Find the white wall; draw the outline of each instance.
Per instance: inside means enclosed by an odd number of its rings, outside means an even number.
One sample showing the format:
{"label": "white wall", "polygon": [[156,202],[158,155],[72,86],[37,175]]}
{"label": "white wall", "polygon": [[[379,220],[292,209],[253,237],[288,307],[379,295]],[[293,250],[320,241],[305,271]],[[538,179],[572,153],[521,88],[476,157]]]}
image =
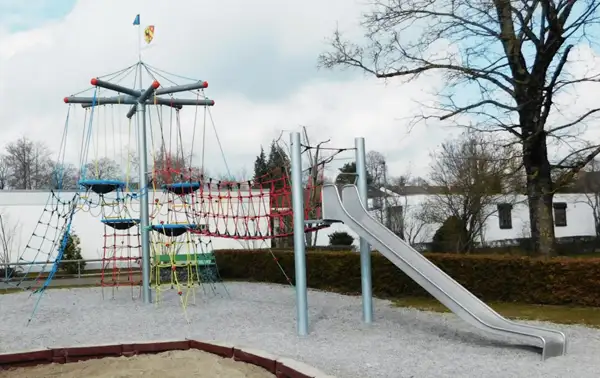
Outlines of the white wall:
{"label": "white wall", "polygon": [[[12,247],[13,253],[10,260],[24,262],[46,260],[50,252],[52,257],[56,256],[57,245],[52,243],[60,240],[60,232],[66,219],[59,216],[68,213],[68,205],[60,205],[60,201],[73,200],[74,192],[57,193],[54,197],[47,191],[0,191],[0,212],[3,217],[8,233],[16,226]],[[83,259],[98,259],[103,257],[104,235],[114,233],[113,229],[105,226],[100,219],[114,217],[139,219],[139,201],[135,199],[122,200],[118,206],[106,205],[102,207],[98,205],[99,197],[93,193],[88,195],[88,200],[93,204],[85,203],[86,199],[80,200],[72,224],[72,230],[80,237]],[[257,220],[248,222],[241,217],[236,221],[240,230],[248,223],[247,233],[254,234],[259,230],[265,235],[268,231],[268,218],[263,216],[269,213],[269,197],[248,196],[248,192],[240,192],[244,199],[230,198],[225,192],[219,193],[212,192],[213,198],[198,199],[195,208],[196,212],[210,214],[226,212],[231,215],[249,215],[258,216]],[[173,200],[174,196],[157,191],[149,193],[151,205],[151,223],[158,224],[162,221],[166,223],[189,223],[179,200]],[[260,248],[270,247],[270,241],[249,241],[203,236],[195,236],[206,242],[211,241],[213,249]],[[197,222],[208,227],[213,234],[217,229],[222,235],[227,231],[233,235],[236,225],[232,217],[227,220],[210,217],[195,218]],[[116,202],[116,195],[106,194],[107,202]],[[153,231],[150,236],[156,241],[161,236]],[[180,208],[179,212],[168,211],[168,206]],[[115,245],[111,235],[109,245]],[[119,237],[116,244],[125,238]],[[121,235],[127,231],[116,231]]]}
{"label": "white wall", "polygon": [[[20,256],[22,262],[45,259],[50,250],[55,255],[56,247],[51,244],[51,240],[59,239],[57,235],[45,234],[47,240],[42,244],[42,235],[55,229],[37,221],[48,222],[50,212],[43,212],[53,201],[49,192],[39,191],[0,191],[0,211],[5,221],[5,226],[16,225],[12,260],[16,261]],[[124,217],[124,210],[122,206],[115,208],[121,211],[101,213],[100,208],[83,205],[78,210],[73,220],[72,228],[80,236],[83,258],[88,259],[102,258],[104,242],[105,227],[100,221],[103,217],[118,216]],[[595,232],[593,209],[587,202],[587,198],[581,194],[556,194],[554,202],[567,202],[567,227],[555,227],[556,237],[575,236],[594,236]],[[525,196],[517,198],[517,202],[512,211],[512,229],[500,230],[497,214],[490,216],[486,223],[484,237],[486,242],[527,237],[529,225],[526,201]],[[245,198],[240,207],[238,198],[230,200],[214,197],[211,205],[228,209],[229,214],[252,214],[260,217],[268,213],[269,196],[262,197]],[[395,198],[394,202],[403,206],[406,229],[418,227],[418,222],[414,217],[426,201],[426,194]],[[152,206],[151,212],[154,216],[153,223],[158,223],[162,220],[168,223],[188,223],[184,215],[167,212],[165,193],[160,192],[150,192],[152,204],[158,198],[158,206]],[[202,236],[201,240],[205,242],[211,241],[213,249],[269,248],[271,244],[270,240],[248,241]],[[319,231],[316,245],[328,246],[328,235],[336,231],[346,231],[355,237],[358,245],[358,235],[343,224],[334,224],[330,227]],[[221,232],[228,230],[232,234],[236,225],[230,220],[227,224],[223,219],[217,220],[212,218],[205,222],[213,233],[217,228]],[[429,242],[439,225],[425,225],[413,239],[415,243]],[[139,202],[130,201],[126,203],[130,218],[139,218]],[[254,233],[258,227],[263,234],[267,234],[268,226],[266,218],[262,217],[248,232]],[[196,209],[202,212],[218,212],[214,209],[209,211],[209,203],[206,199],[198,202]],[[61,200],[67,201],[73,198],[74,192],[64,192],[59,194]],[[59,220],[55,213],[51,219],[55,224]],[[90,198],[93,202],[97,202],[95,195],[91,193]],[[38,248],[43,249],[38,255],[34,250]],[[243,225],[246,221],[239,219],[238,224]],[[156,240],[157,236],[154,231],[151,236]],[[497,203],[506,202],[499,197]],[[240,194],[248,196],[248,192]]]}
{"label": "white wall", "polygon": [[[567,204],[566,213],[567,225],[563,227],[555,227],[555,237],[585,236],[592,236],[596,235],[593,210],[584,194],[556,194],[554,197],[554,203],[558,203],[563,202]],[[527,203],[525,196],[518,196],[517,203],[513,206],[512,215],[512,229],[508,229],[504,230],[500,229],[497,214],[493,214],[487,221],[485,229],[485,241],[493,241],[524,237],[530,237],[530,229],[529,215]]]}
{"label": "white wall", "polygon": [[[497,198],[494,205],[485,213],[494,213],[486,220],[483,235],[485,243],[503,240],[530,237],[529,216],[526,196],[511,196],[509,200],[502,197]],[[582,194],[555,194],[554,203],[566,202],[567,227],[555,227],[556,237],[582,236],[596,236],[593,213],[593,209],[588,202],[586,195]],[[415,217],[427,200],[427,195],[397,196],[388,202],[404,206],[405,228],[410,229],[414,232],[417,227],[421,226]],[[506,202],[514,203],[512,211],[512,229],[500,229],[498,215],[496,211],[496,204]],[[328,234],[336,231],[345,231],[355,237],[355,245],[358,245],[358,235],[343,224],[336,224],[320,232],[318,239],[318,245],[328,245]],[[430,242],[435,232],[440,226],[440,224],[423,225],[417,236],[413,238],[415,243],[421,243]],[[375,217],[377,212],[371,211]],[[369,204],[372,206],[372,199]]]}
{"label": "white wall", "polygon": [[[416,243],[422,243],[429,242],[433,236],[439,225],[420,224],[416,217],[426,199],[425,195],[413,195],[411,196],[397,196],[397,198],[391,199],[389,202],[403,207],[404,222],[406,229],[412,231],[410,239]],[[354,246],[358,248],[358,234],[343,224],[339,223],[335,223],[328,228],[320,231],[317,240],[317,245],[324,246],[329,244],[328,235],[334,232],[346,232],[355,238]],[[381,216],[381,211],[370,210],[370,214],[380,221],[385,221]],[[369,208],[373,208],[373,200],[369,198]]]}

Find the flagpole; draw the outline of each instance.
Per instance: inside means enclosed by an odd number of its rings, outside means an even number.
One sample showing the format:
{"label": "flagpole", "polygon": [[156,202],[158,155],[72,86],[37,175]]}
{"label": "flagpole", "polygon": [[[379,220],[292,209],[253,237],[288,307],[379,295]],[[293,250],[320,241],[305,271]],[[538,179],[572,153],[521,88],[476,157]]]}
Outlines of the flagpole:
{"label": "flagpole", "polygon": [[139,71],[139,81],[137,77],[135,81],[138,81],[140,91],[143,91],[142,82],[142,59],[141,55],[142,45],[142,36],[141,23],[140,14],[138,13],[135,18],[133,23],[138,29],[138,39],[137,43],[138,53],[138,59],[137,68]]}
{"label": "flagpole", "polygon": [[142,39],[141,24],[138,24],[138,62],[140,63],[142,62],[141,55],[142,44],[141,41]]}
{"label": "flagpole", "polygon": [[141,22],[137,25],[138,27],[138,59],[139,79],[139,89],[142,90],[142,59],[141,55],[142,45],[142,39]]}
{"label": "flagpole", "polygon": [[140,196],[140,228],[142,260],[141,262],[142,274],[142,299],[145,304],[149,304],[152,302],[151,279],[151,271],[150,240],[149,229],[150,225],[149,208],[148,174],[146,128],[146,99],[142,99],[145,93],[152,93],[143,90],[142,83],[142,69],[143,63],[141,57],[141,52],[142,46],[141,39],[142,37],[140,16],[139,13],[134,21],[138,27],[138,64],[139,76],[139,88],[142,95],[136,105],[138,136],[139,176],[139,185],[138,189]]}

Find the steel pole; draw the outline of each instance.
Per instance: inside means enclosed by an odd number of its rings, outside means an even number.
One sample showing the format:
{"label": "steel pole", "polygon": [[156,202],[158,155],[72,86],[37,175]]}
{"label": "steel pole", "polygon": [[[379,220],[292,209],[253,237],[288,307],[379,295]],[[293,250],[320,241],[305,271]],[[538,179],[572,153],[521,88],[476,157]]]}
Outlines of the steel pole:
{"label": "steel pole", "polygon": [[299,336],[304,336],[308,334],[308,315],[307,292],[306,263],[305,249],[304,212],[304,192],[302,184],[302,172],[301,153],[300,132],[294,132],[290,134],[291,144],[291,167],[292,175],[291,179],[292,193],[293,219],[294,246],[295,268],[296,303],[297,309],[297,332]]}
{"label": "steel pole", "polygon": [[[372,323],[373,319],[372,292],[371,259],[370,247],[367,241],[362,236],[359,240],[360,248],[361,280],[363,312],[363,321],[366,323]],[[368,188],[366,162],[365,141],[363,137],[355,138],[355,150],[357,181],[357,185],[361,200],[366,208],[368,208]]]}
{"label": "steel pole", "polygon": [[145,100],[140,102],[136,105],[137,109],[137,118],[139,141],[138,139],[139,169],[139,182],[140,218],[142,257],[142,295],[143,303],[147,304],[152,303],[150,283],[150,241],[149,234],[150,230],[149,215],[149,198],[147,176],[147,144],[145,111],[146,105]]}

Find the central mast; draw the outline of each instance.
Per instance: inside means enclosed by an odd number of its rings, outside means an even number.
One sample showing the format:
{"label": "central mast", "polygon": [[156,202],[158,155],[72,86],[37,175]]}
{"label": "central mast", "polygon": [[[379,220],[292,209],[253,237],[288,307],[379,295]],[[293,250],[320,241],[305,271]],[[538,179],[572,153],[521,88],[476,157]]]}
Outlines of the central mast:
{"label": "central mast", "polygon": [[150,252],[150,237],[149,233],[151,228],[149,216],[148,176],[146,114],[146,105],[165,105],[180,109],[185,105],[202,106],[213,106],[215,101],[207,99],[179,99],[171,97],[167,98],[159,97],[161,95],[167,95],[179,92],[208,88],[208,82],[200,81],[190,84],[173,86],[159,89],[160,85],[156,80],[146,89],[142,90],[142,77],[141,73],[144,65],[140,59],[138,63],[139,75],[139,89],[128,88],[117,84],[95,78],[91,79],[91,85],[118,92],[116,96],[98,98],[94,97],[85,97],[71,96],[64,99],[64,103],[79,103],[86,108],[98,105],[117,104],[133,105],[126,116],[130,119],[137,114],[139,162],[139,190],[142,258],[142,298],[144,303],[151,303],[150,273],[151,269]]}

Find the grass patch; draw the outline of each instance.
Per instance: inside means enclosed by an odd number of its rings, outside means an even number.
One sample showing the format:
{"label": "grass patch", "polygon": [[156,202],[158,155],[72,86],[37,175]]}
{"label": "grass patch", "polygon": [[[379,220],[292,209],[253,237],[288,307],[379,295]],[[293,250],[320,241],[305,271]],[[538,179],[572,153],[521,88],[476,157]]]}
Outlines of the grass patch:
{"label": "grass patch", "polygon": [[[515,303],[492,302],[487,304],[505,317],[510,319],[548,321],[560,324],[580,324],[596,328],[600,328],[600,308],[596,307],[582,307],[568,306],[546,305],[538,305]],[[396,307],[403,307],[414,308],[419,310],[445,313],[450,312],[446,307],[436,300],[432,298],[405,298],[392,300]]]}

